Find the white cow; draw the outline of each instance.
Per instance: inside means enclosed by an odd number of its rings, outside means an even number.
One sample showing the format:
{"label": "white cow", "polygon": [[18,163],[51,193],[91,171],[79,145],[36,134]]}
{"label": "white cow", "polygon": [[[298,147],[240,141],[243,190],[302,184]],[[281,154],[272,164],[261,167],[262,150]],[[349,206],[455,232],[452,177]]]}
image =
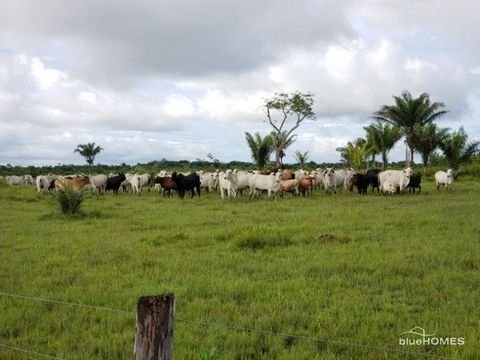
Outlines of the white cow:
{"label": "white cow", "polygon": [[106,175],[102,174],[97,174],[99,175],[94,175],[89,177],[90,179],[90,185],[94,191],[98,188],[100,194],[104,194],[108,177]]}
{"label": "white cow", "polygon": [[10,185],[23,185],[25,184],[23,176],[18,176],[14,175],[12,176],[8,176],[5,178],[6,182]]}
{"label": "white cow", "polygon": [[32,176],[30,175],[24,175],[24,184],[29,185],[35,185],[35,182]]}
{"label": "white cow", "polygon": [[453,183],[454,178],[453,177],[453,170],[448,168],[447,172],[441,171],[437,171],[435,174],[435,183],[438,191],[440,187],[440,186],[444,186],[448,191],[448,189]]}
{"label": "white cow", "polygon": [[160,170],[160,172],[155,176],[158,177],[169,177],[171,176],[171,172],[167,172],[166,170]]}
{"label": "white cow", "polygon": [[143,187],[146,186],[148,186],[148,191],[150,191],[150,183],[151,175],[146,173],[141,175],[140,176],[140,192],[141,192]]}
{"label": "white cow", "polygon": [[140,175],[136,174],[126,174],[126,181],[130,184],[132,188],[133,194],[140,194],[141,190],[141,179]]}
{"label": "white cow", "polygon": [[121,184],[121,188],[123,192],[131,191],[129,190],[132,188],[131,184],[129,180],[133,175],[134,174],[128,173],[125,174],[125,179]]}
{"label": "white cow", "polygon": [[383,190],[383,184],[385,181],[389,181],[393,184],[395,188],[399,188],[399,192],[403,192],[409,184],[411,175],[413,174],[413,170],[409,167],[403,170],[387,170],[379,173],[378,177],[379,181],[379,188]]}
{"label": "white cow", "polygon": [[235,181],[234,186],[237,193],[237,195],[239,191],[241,195],[242,194],[244,189],[246,189],[250,187],[250,177],[254,174],[251,172],[234,170],[234,174],[237,175],[232,179]]}
{"label": "white cow", "polygon": [[205,173],[201,174],[201,175],[197,173],[200,177],[200,187],[205,189],[208,193],[214,190],[216,186],[216,182],[219,181],[215,179],[215,174],[213,173]]}
{"label": "white cow", "polygon": [[269,199],[278,191],[279,184],[282,177],[282,172],[278,171],[277,173],[272,173],[268,175],[263,175],[256,172],[251,176],[249,180],[250,194],[250,198],[255,195],[255,196],[259,196],[259,191],[267,191]]}
{"label": "white cow", "polygon": [[294,178],[298,180],[299,181],[300,181],[308,174],[302,169],[300,169],[294,172]]}
{"label": "white cow", "polygon": [[356,173],[356,171],[354,169],[350,168],[351,169],[343,170],[342,169],[344,176],[344,188],[346,191],[349,190],[349,184],[351,179]]}
{"label": "white cow", "polygon": [[335,192],[336,194],[336,189],[341,187],[344,183],[345,181],[345,175],[343,170],[337,170],[337,171],[332,168],[327,168],[325,172],[324,173],[324,181],[323,179],[324,184],[325,192],[330,193]]}
{"label": "white cow", "polygon": [[44,191],[48,191],[52,182],[52,181],[56,180],[56,176],[51,174],[47,174],[49,175],[41,175],[37,176],[35,181],[36,185],[36,188],[38,192]]}
{"label": "white cow", "polygon": [[391,181],[387,180],[385,180],[382,185],[382,189],[381,190],[383,194],[394,194],[396,191],[396,187]]}
{"label": "white cow", "polygon": [[323,187],[324,183],[324,177],[322,174],[322,170],[319,168],[310,172],[310,175],[313,179],[313,186],[315,189],[319,189]]}
{"label": "white cow", "polygon": [[233,171],[229,169],[228,171],[219,173],[219,186],[222,198],[223,199],[226,192],[228,198],[231,197],[236,197],[239,191],[241,191],[249,186],[249,178],[250,174],[243,172],[237,172],[237,170],[233,170]]}
{"label": "white cow", "polygon": [[237,195],[236,184],[237,180],[237,176],[232,170],[228,169],[228,170],[224,172],[220,172],[219,175],[218,186],[220,190],[220,194],[222,197],[222,199],[225,199],[225,192],[227,195],[227,199],[236,197]]}
{"label": "white cow", "polygon": [[213,173],[214,181],[214,189],[216,189],[218,187],[219,183],[219,176],[220,172],[217,168]]}

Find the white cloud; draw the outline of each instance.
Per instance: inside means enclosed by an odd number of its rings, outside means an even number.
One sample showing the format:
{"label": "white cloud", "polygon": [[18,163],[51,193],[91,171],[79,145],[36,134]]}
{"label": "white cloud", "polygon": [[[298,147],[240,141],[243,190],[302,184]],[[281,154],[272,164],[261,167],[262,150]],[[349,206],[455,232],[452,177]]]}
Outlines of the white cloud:
{"label": "white cloud", "polygon": [[95,105],[97,101],[97,97],[95,93],[93,92],[86,91],[82,91],[78,96],[78,99],[87,103],[87,104],[94,105]]}
{"label": "white cloud", "polygon": [[372,50],[368,52],[367,58],[370,64],[374,64],[376,66],[380,65],[388,60],[391,55],[392,47],[392,46],[388,40],[384,39],[382,39],[379,45],[373,48]]}
{"label": "white cloud", "polygon": [[356,46],[350,47],[344,47],[336,45],[329,47],[322,62],[320,62],[320,66],[324,66],[328,74],[333,77],[337,80],[347,80],[351,77],[352,73],[352,69],[355,64],[355,58],[357,53]]}
{"label": "white cloud", "polygon": [[176,94],[177,95],[172,95],[167,98],[162,108],[165,113],[173,117],[186,116],[192,115],[195,109],[192,101],[186,97]]}
{"label": "white cloud", "polygon": [[33,57],[30,61],[31,70],[41,90],[47,90],[51,88],[57,82],[66,78],[66,75],[60,71],[56,69],[51,68],[47,68],[41,60],[35,57]]}

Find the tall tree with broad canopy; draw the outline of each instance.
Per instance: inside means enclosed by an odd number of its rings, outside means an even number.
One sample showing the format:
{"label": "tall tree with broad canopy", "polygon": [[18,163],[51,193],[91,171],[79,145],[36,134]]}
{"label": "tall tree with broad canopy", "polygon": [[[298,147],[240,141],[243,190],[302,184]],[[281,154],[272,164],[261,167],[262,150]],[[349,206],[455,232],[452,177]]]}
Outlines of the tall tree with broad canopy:
{"label": "tall tree with broad canopy", "polygon": [[263,138],[258,132],[253,135],[249,132],[245,132],[245,137],[248,145],[250,149],[252,158],[256,165],[258,170],[263,170],[268,162],[271,155],[273,151],[273,139],[271,133]]}
{"label": "tall tree with broad canopy", "polygon": [[80,143],[74,151],[74,153],[78,152],[82,157],[84,157],[88,165],[93,165],[95,157],[104,149],[98,145],[97,147],[94,141],[93,143],[81,144]]}
{"label": "tall tree with broad canopy", "polygon": [[412,141],[412,137],[416,130],[432,122],[448,112],[442,109],[446,106],[440,102],[431,102],[428,93],[422,93],[417,98],[413,98],[410,92],[406,91],[400,96],[394,96],[395,105],[385,105],[372,115],[374,119],[379,120],[398,127],[402,130],[402,134],[405,136],[407,144],[410,149],[410,165],[412,165],[415,150]]}
{"label": "tall tree with broad canopy", "polygon": [[443,153],[447,161],[450,168],[454,169],[458,169],[459,165],[463,163],[471,161],[475,155],[479,153],[480,142],[477,141],[468,143],[468,136],[463,127],[460,127],[458,131],[447,134],[443,139],[439,146]]}
{"label": "tall tree with broad canopy", "polygon": [[402,136],[402,133],[399,127],[381,123],[379,120],[369,126],[364,128],[367,133],[367,142],[370,146],[371,153],[381,154],[382,157],[383,167],[384,170],[388,167],[388,155],[390,151],[396,143]]}
{"label": "tall tree with broad canopy", "polygon": [[[281,168],[287,142],[303,121],[307,119],[315,120],[315,114],[313,110],[313,94],[307,93],[294,92],[289,94],[285,93],[276,93],[274,97],[265,100],[263,107],[265,113],[267,117],[268,122],[273,129],[274,139],[275,162],[276,168]],[[279,114],[278,118],[274,117],[275,113]],[[289,121],[289,119],[293,119],[293,124]]]}

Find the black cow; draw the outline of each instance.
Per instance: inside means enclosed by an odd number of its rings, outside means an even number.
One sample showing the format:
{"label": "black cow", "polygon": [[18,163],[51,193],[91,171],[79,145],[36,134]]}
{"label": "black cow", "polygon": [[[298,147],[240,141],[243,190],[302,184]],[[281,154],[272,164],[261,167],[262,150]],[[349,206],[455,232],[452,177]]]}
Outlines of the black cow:
{"label": "black cow", "polygon": [[409,194],[413,189],[413,193],[415,193],[415,189],[419,188],[418,189],[418,193],[422,192],[421,191],[421,179],[422,175],[420,174],[413,174],[410,176],[410,180],[408,185],[407,186],[408,190],[409,188]]}
{"label": "black cow", "polygon": [[121,174],[114,176],[107,179],[106,186],[105,190],[107,191],[109,190],[113,190],[114,194],[117,195],[122,182],[125,181],[126,178],[124,174]]}
{"label": "black cow", "polygon": [[51,181],[48,188],[48,191],[54,191],[55,189],[55,185],[56,179],[55,179]]}
{"label": "black cow", "polygon": [[195,172],[188,175],[178,174],[175,172],[173,172],[171,178],[177,186],[177,191],[181,199],[183,199],[186,191],[191,191],[191,197],[192,199],[196,191],[200,198],[200,178]]}
{"label": "black cow", "polygon": [[362,195],[366,195],[367,193],[368,187],[370,184],[369,177],[365,174],[357,173],[352,176],[351,180],[352,189],[354,185],[355,186],[356,186],[358,190],[358,193]]}
{"label": "black cow", "polygon": [[375,169],[371,169],[367,171],[366,176],[368,180],[368,184],[372,187],[372,193],[376,187],[377,191],[378,193],[379,191],[379,184],[378,175],[380,171],[381,170]]}

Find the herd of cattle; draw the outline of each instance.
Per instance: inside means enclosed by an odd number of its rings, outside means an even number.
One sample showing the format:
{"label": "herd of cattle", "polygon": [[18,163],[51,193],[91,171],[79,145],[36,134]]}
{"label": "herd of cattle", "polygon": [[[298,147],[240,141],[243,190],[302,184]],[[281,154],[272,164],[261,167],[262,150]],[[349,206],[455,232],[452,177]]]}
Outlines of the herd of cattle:
{"label": "herd of cattle", "polygon": [[[135,194],[140,194],[145,187],[149,190],[153,187],[158,191],[163,191],[163,196],[170,196],[173,191],[177,192],[180,198],[184,198],[186,192],[190,192],[192,199],[195,194],[200,195],[201,189],[210,192],[218,189],[222,198],[234,198],[245,191],[249,193],[249,198],[258,197],[262,192],[266,192],[269,198],[278,194],[283,197],[285,193],[308,195],[315,189],[322,189],[329,194],[335,193],[341,189],[352,191],[355,186],[360,194],[367,194],[369,188],[377,193],[388,194],[400,193],[409,188],[409,192],[421,191],[421,175],[416,173],[409,167],[403,170],[369,170],[365,173],[357,172],[351,169],[319,169],[309,172],[302,170],[293,171],[285,170],[265,174],[258,171],[242,171],[234,170],[207,172],[200,171],[187,174],[183,173],[160,171],[155,177],[148,174],[114,174],[106,175],[102,174],[89,176],[81,175],[59,176],[50,174],[37,176],[35,180],[29,175],[0,177],[0,179],[11,185],[35,185],[38,192],[58,190],[69,186],[75,191],[89,188],[102,194],[111,189],[116,195],[120,191],[129,191]],[[439,171],[435,173],[435,183],[438,191],[441,185],[448,189],[453,182],[453,171],[448,168],[447,172]]]}

